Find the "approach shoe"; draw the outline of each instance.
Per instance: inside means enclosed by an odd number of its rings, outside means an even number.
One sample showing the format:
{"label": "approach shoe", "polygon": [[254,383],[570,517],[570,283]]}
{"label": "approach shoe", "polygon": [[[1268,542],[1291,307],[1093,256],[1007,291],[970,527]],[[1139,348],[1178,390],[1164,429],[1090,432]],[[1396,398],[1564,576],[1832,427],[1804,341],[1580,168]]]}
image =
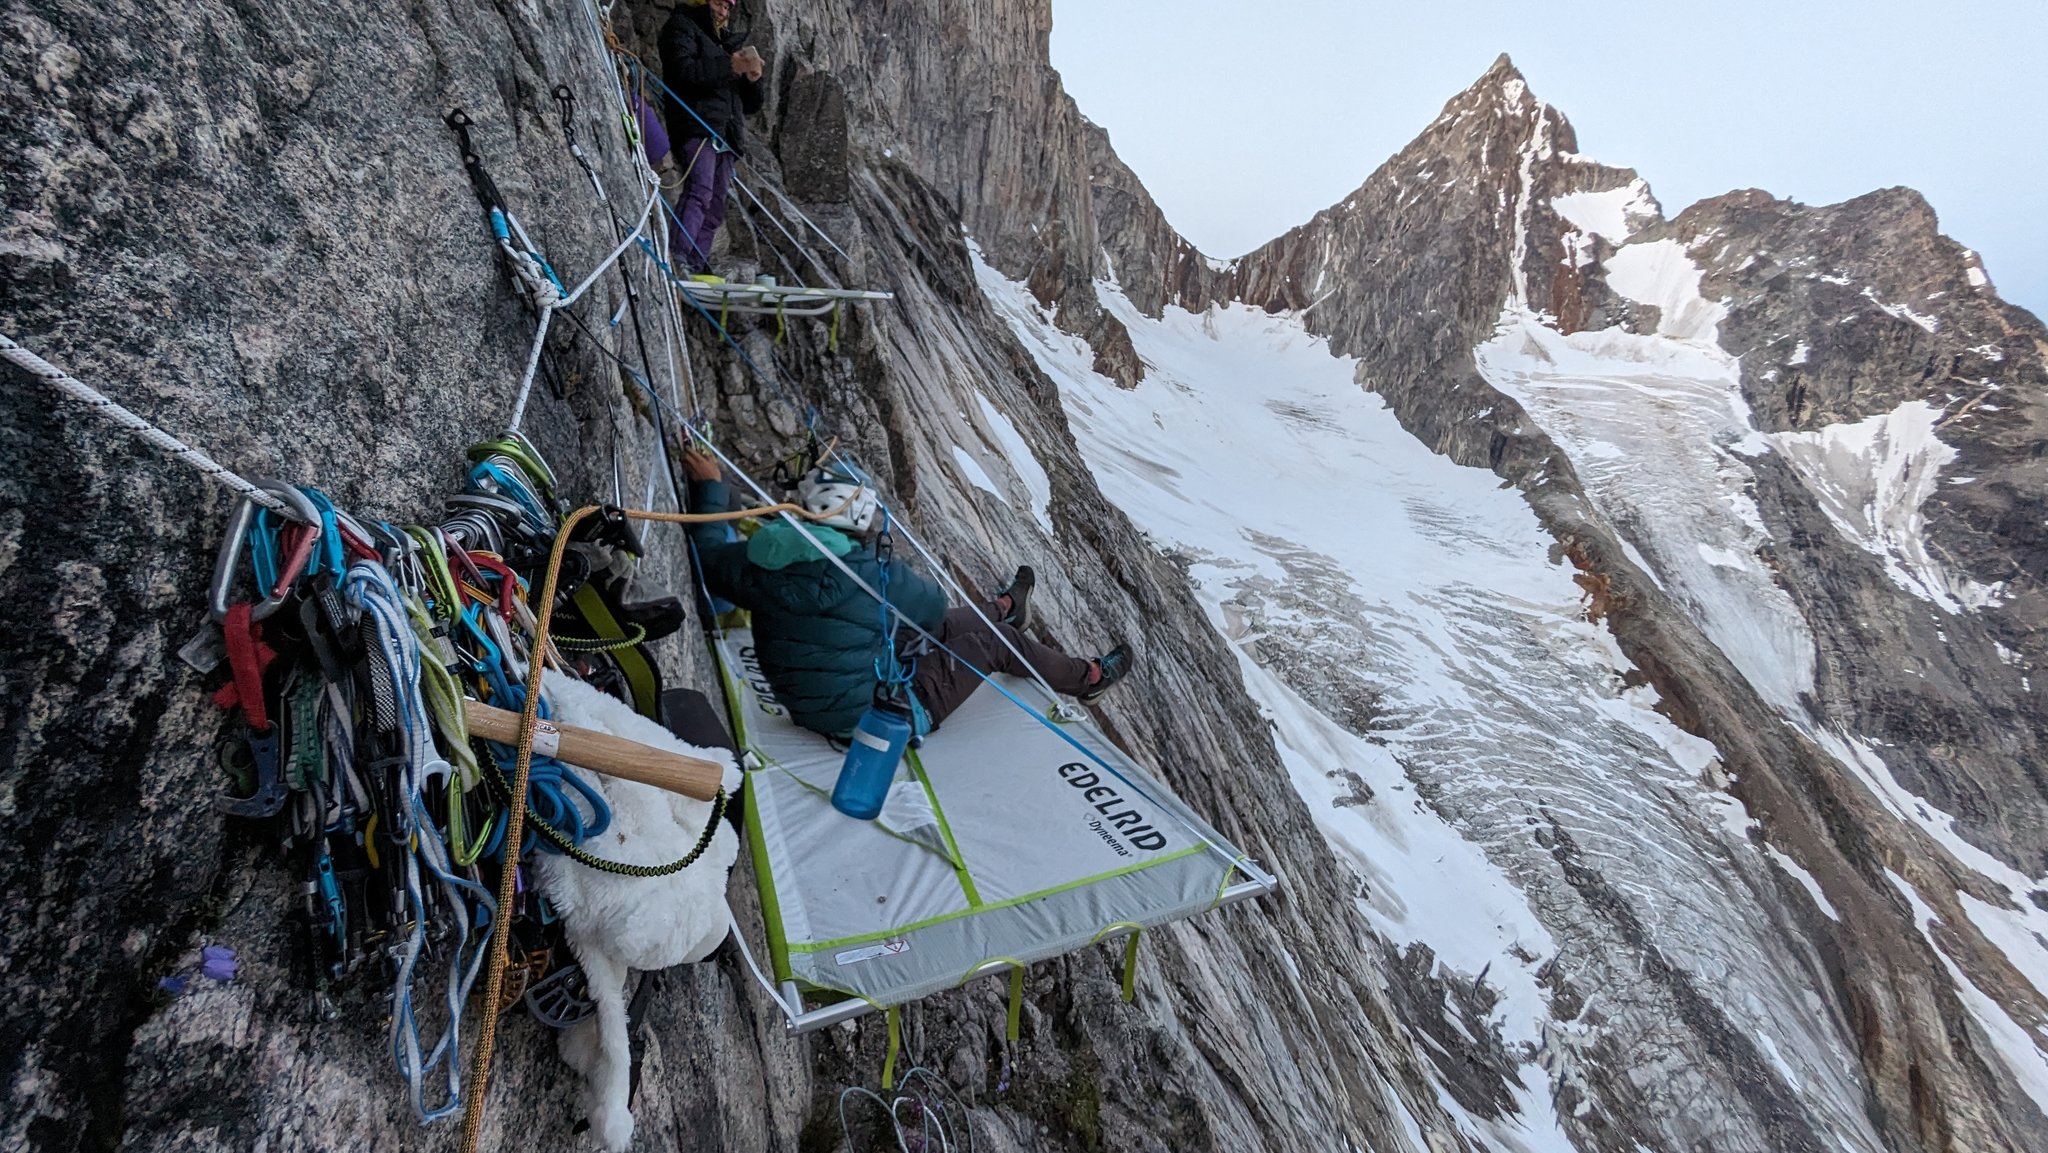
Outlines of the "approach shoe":
{"label": "approach shoe", "polygon": [[998,595],[998,599],[1005,596],[1010,598],[1011,608],[1001,621],[1020,630],[1026,629],[1032,620],[1029,602],[1035,583],[1035,572],[1029,565],[1018,567],[1010,585]]}
{"label": "approach shoe", "polygon": [[1134,665],[1134,657],[1128,645],[1120,644],[1095,660],[1101,671],[1100,679],[1079,695],[1078,700],[1084,704],[1092,704],[1116,684],[1128,675]]}

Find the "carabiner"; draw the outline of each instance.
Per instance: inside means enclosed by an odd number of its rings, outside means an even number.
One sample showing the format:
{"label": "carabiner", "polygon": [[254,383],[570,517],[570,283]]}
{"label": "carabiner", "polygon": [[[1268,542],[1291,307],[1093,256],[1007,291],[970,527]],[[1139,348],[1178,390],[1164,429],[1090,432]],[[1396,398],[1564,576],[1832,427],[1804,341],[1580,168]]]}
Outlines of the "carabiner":
{"label": "carabiner", "polygon": [[[208,600],[209,611],[216,622],[225,622],[236,573],[250,530],[254,523],[256,504],[245,496],[237,505],[217,555]],[[321,521],[319,510],[295,487],[273,479],[258,479],[253,482],[260,488],[281,498],[291,507],[294,518],[318,531]],[[252,608],[251,618],[255,621],[267,619],[282,607],[305,564],[305,558],[296,547],[293,551],[297,564],[281,574],[278,586]]]}

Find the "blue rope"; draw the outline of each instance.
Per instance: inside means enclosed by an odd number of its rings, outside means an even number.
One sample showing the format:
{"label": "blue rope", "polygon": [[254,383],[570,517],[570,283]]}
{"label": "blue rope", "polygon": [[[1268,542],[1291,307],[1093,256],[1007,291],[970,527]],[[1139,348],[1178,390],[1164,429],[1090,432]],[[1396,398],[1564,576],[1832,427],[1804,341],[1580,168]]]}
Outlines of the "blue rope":
{"label": "blue rope", "polygon": [[[609,829],[613,814],[601,794],[554,758],[535,754],[531,759],[527,802],[541,818],[578,844]],[[505,674],[503,653],[480,623],[484,605],[473,604],[463,611],[462,622],[485,656],[472,666],[486,679],[494,705],[513,711],[522,711],[525,701],[524,685],[512,682]],[[487,740],[487,745],[500,768],[510,777],[516,765],[516,748]],[[540,719],[549,719],[551,710],[545,695],[536,710]],[[560,852],[543,838],[536,842],[542,851]],[[496,852],[501,834],[495,831],[487,852]],[[588,817],[577,802],[579,798],[589,807]]]}
{"label": "blue rope", "polygon": [[737,164],[739,157],[738,152],[698,114],[691,105],[664,82],[661,77],[648,70],[637,59],[625,55],[624,60],[631,75],[637,75],[641,78],[651,80],[699,124],[720,149],[733,153]]}
{"label": "blue rope", "polygon": [[[920,626],[892,604],[887,610],[893,613],[901,624],[906,625],[935,648],[953,659],[983,682],[992,686],[1007,700],[1042,724],[1083,755],[1162,810],[1172,811],[1142,786],[1132,781],[1110,762],[1065,731],[1047,715],[1016,696],[987,674]],[[744,472],[711,441],[693,428],[693,432],[728,467],[746,476]],[[821,547],[805,532],[804,537],[828,560],[838,561],[837,557]],[[1199,839],[1213,846],[1213,842],[1196,830]],[[797,523],[789,513],[782,513],[783,519]],[[758,492],[760,487],[749,478],[749,482]]]}
{"label": "blue rope", "polygon": [[[993,686],[1007,699],[1039,722],[1089,759],[1155,805],[1164,806],[1145,789],[1133,782],[1112,764],[1062,729],[1046,715],[1020,699],[981,670],[917,625],[888,602],[886,593],[887,567],[883,567],[882,607],[885,637],[888,633],[887,616],[893,614],[914,629],[935,647],[955,660],[985,683]],[[685,291],[681,294],[701,316],[706,319],[756,376],[782,394],[785,401],[789,399],[783,386],[760,368],[717,319]],[[659,78],[628,57],[627,62],[630,73],[652,80],[694,119],[723,147],[728,147],[720,136],[677,94]],[[682,283],[668,263],[661,260],[658,254],[643,237],[637,241],[653,263],[673,282]],[[817,424],[816,408],[805,405],[808,426],[815,432]],[[686,428],[698,439],[718,451],[702,431],[686,424]],[[676,214],[663,197],[661,201],[672,219]],[[894,664],[892,643],[889,661]],[[886,532],[888,512],[884,507]]]}
{"label": "blue rope", "polygon": [[[733,154],[736,168],[743,163],[752,171],[753,166],[745,161],[739,152],[735,149],[702,118],[687,101],[682,98],[658,76],[647,70],[634,58],[629,56],[624,58],[630,75],[637,75],[650,79],[708,133],[710,138],[722,149]],[[821,228],[798,212],[798,216],[829,245],[844,256],[844,252]],[[820,264],[815,258],[810,258],[813,264]],[[788,230],[784,229],[785,236],[789,236]],[[638,88],[633,92],[637,96]],[[794,243],[795,237],[789,237]]]}
{"label": "blue rope", "polygon": [[886,696],[903,697],[914,678],[916,665],[915,658],[906,663],[900,660],[894,640],[894,628],[891,618],[895,610],[889,599],[890,571],[890,514],[884,508],[882,529],[876,548],[879,573],[879,626],[884,654],[875,660],[875,672]]}
{"label": "blue rope", "polygon": [[[1171,809],[1143,787],[1132,780],[1106,759],[1070,734],[1047,715],[1012,693],[999,682],[928,633],[926,637],[934,647],[947,654],[982,681],[1101,768],[1109,773],[1156,807],[1171,813]],[[1188,825],[1202,841],[1216,848],[1206,835]],[[1186,821],[1175,813],[1174,817],[1186,826]]]}
{"label": "blue rope", "polygon": [[[679,215],[665,197],[656,196],[673,227],[672,231],[683,238],[696,253],[701,264],[708,270],[710,263],[709,255],[682,226]],[[642,247],[648,247],[643,240]]]}

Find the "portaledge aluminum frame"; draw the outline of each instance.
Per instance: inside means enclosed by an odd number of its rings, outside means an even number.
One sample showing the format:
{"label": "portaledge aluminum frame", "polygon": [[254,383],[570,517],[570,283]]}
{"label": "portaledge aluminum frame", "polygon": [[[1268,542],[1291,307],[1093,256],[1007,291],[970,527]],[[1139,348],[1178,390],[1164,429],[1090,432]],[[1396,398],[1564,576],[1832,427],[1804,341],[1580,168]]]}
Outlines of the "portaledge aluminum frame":
{"label": "portaledge aluminum frame", "polygon": [[[795,981],[787,980],[782,983],[783,994],[777,1001],[786,1016],[785,1035],[796,1036],[855,1019],[882,1008],[858,996],[807,1011],[802,1011],[802,995]],[[1234,869],[1253,878],[1227,888],[1206,912],[1277,891],[1280,882],[1278,876],[1266,872],[1246,859],[1233,863]],[[1018,967],[1006,961],[989,961],[967,979],[1008,970]],[[1106,933],[1099,939],[1105,941],[1127,936],[1132,930],[1119,927]]]}

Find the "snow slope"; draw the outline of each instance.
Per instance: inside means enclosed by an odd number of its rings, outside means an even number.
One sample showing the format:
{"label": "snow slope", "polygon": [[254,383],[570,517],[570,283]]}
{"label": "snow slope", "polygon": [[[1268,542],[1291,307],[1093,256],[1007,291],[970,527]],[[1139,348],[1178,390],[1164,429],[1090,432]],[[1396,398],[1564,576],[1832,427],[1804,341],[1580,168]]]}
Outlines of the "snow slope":
{"label": "snow slope", "polygon": [[[1075,436],[1103,489],[1160,548],[1187,559],[1210,618],[1238,655],[1248,690],[1270,715],[1293,782],[1339,857],[1358,874],[1365,917],[1393,943],[1430,948],[1440,965],[1499,994],[1490,1024],[1523,1065],[1517,1116],[1487,1118],[1444,1101],[1480,1148],[1533,1151],[1569,1148],[1573,1116],[1595,1107],[1589,1076],[1601,1071],[1630,1080],[1670,1115],[1674,1145],[1690,1131],[1681,1115],[1731,1095],[1716,1071],[1670,1040],[1673,981],[1647,977],[1626,934],[1639,931],[1801,1097],[1845,1150],[1875,1150],[1843,1025],[1823,1010],[1815,959],[1791,954],[1762,895],[1775,884],[1738,808],[1705,780],[1715,752],[1656,714],[1648,691],[1622,686],[1628,664],[1604,630],[1585,623],[1580,592],[1526,503],[1488,472],[1460,467],[1425,450],[1296,319],[1235,307],[1146,318],[1109,283],[1098,286],[1103,304],[1128,328],[1148,375],[1129,391],[1093,373],[1090,349],[1057,329],[1025,289],[976,261],[983,292],[1059,387]],[[1752,593],[1743,557],[1759,528],[1731,503],[1702,540],[1729,553],[1729,581]],[[1724,369],[1696,356],[1674,386],[1690,409],[1728,407],[1723,388],[1692,395]],[[1557,988],[1595,995],[1554,1020]],[[1762,629],[1747,640],[1766,661],[1784,657]],[[1629,1053],[1630,1068],[1607,1066],[1613,1053]]]}
{"label": "snow slope", "polygon": [[1830,425],[1811,432],[1771,433],[1771,444],[1784,455],[1830,521],[1847,540],[1881,558],[1892,581],[1952,614],[1995,602],[1999,590],[1951,572],[1929,553],[1921,505],[1938,487],[1941,471],[1958,453],[1934,435],[1944,413],[1925,401],[1908,401],[1895,410],[1857,422]]}

